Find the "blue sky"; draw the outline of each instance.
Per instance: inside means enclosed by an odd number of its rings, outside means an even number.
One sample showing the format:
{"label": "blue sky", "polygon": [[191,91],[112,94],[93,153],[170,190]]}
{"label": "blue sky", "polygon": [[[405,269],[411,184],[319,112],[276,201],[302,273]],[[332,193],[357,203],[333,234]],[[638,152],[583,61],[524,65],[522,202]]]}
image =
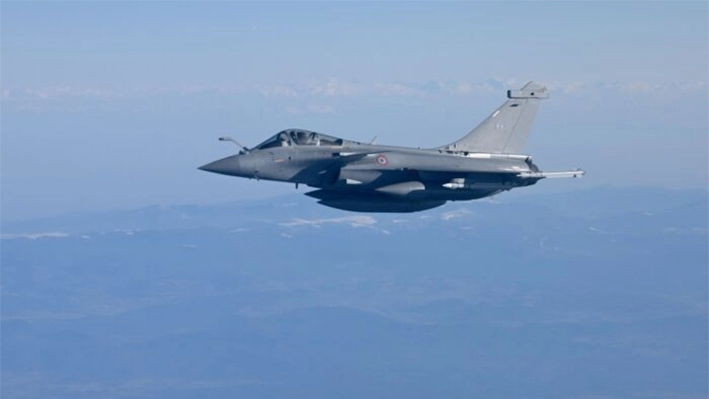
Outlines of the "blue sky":
{"label": "blue sky", "polygon": [[602,184],[677,187],[707,187],[707,152],[708,10],[706,2],[494,3],[273,3],[3,2],[1,6],[1,77],[2,191],[3,218],[29,218],[83,210],[102,210],[154,204],[200,203],[264,197],[293,192],[292,186],[225,178],[196,171],[195,167],[233,151],[215,138],[228,132],[251,145],[284,128],[301,127],[363,141],[377,134],[381,143],[431,146],[451,141],[471,129],[503,99],[505,90],[533,79],[548,84],[553,97],[543,105],[534,128],[529,151],[542,168],[553,169],[582,166],[590,172],[581,182],[544,182],[530,190],[582,189]]}

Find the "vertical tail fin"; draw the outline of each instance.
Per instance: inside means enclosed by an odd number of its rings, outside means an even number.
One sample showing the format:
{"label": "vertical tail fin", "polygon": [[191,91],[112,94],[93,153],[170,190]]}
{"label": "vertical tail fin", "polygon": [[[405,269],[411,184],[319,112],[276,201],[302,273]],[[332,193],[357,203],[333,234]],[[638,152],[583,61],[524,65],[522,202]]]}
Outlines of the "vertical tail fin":
{"label": "vertical tail fin", "polygon": [[482,152],[493,153],[521,153],[527,141],[528,135],[541,99],[548,98],[548,91],[545,87],[535,82],[529,82],[521,90],[509,90],[507,94],[508,100],[479,125],[464,137],[454,143],[438,148],[443,150],[452,151]]}

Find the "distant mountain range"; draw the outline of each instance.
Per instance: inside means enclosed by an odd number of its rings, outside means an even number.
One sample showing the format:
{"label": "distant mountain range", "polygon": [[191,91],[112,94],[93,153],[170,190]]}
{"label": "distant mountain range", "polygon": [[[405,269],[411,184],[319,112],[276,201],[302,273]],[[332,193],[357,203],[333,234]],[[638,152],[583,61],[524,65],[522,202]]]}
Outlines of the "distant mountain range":
{"label": "distant mountain range", "polygon": [[[706,227],[708,203],[708,191],[701,189],[685,189],[597,187],[593,189],[551,194],[530,194],[520,195],[504,193],[490,199],[468,202],[453,202],[439,209],[411,214],[358,214],[329,209],[316,204],[314,200],[300,195],[291,195],[260,200],[239,201],[214,205],[185,205],[149,206],[136,209],[93,213],[77,213],[57,217],[32,220],[2,220],[2,231],[5,239],[20,234],[102,232],[120,230],[161,230],[201,228],[205,227],[234,228],[245,225],[278,224],[293,226],[298,224],[341,223],[357,224],[357,220],[394,228],[404,221],[415,224],[435,220],[465,222],[475,218],[490,222],[523,221],[542,217],[559,218],[570,217],[591,221],[599,221],[606,218],[637,218],[643,220],[646,216],[662,217],[696,221],[697,227]],[[694,216],[689,218],[676,218],[684,212]]]}
{"label": "distant mountain range", "polygon": [[400,215],[346,213],[322,207],[302,195],[205,206],[163,206],[26,221],[3,221],[1,261],[2,390],[7,398],[286,398],[433,398],[701,398],[707,396],[707,365],[709,226],[707,191],[601,187],[590,190],[556,194],[502,195],[486,201],[455,203],[428,212]]}

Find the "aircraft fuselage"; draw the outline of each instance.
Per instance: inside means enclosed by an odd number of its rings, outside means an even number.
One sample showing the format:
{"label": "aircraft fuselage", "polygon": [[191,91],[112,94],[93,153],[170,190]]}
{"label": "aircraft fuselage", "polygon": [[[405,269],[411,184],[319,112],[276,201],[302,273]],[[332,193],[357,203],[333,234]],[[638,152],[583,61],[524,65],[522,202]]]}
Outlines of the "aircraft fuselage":
{"label": "aircraft fuselage", "polygon": [[368,212],[410,212],[429,209],[443,204],[447,201],[470,200],[489,196],[514,188],[532,185],[546,177],[576,177],[585,174],[580,170],[557,172],[541,172],[528,155],[520,154],[525,142],[540,100],[549,97],[544,86],[531,82],[522,89],[508,92],[508,100],[466,136],[448,145],[431,149],[426,149],[366,144],[299,129],[289,129],[278,133],[252,149],[247,149],[231,138],[219,139],[233,142],[243,148],[238,154],[204,165],[199,169],[226,175],[307,185],[319,189],[305,194],[320,200],[321,204],[346,210]]}

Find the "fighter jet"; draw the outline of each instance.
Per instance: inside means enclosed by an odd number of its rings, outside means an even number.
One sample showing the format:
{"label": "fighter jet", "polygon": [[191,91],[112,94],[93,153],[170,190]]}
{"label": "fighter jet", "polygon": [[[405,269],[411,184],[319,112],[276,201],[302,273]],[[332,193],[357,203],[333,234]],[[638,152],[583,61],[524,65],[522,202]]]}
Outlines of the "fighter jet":
{"label": "fighter jet", "polygon": [[579,169],[544,173],[533,162],[531,156],[522,152],[540,102],[548,97],[547,88],[535,82],[530,82],[519,90],[508,90],[506,101],[475,128],[462,138],[449,144],[429,149],[389,146],[358,142],[302,129],[288,129],[280,132],[253,148],[248,148],[229,137],[221,137],[220,141],[231,141],[241,148],[239,153],[201,166],[201,170],[232,176],[286,182],[305,185],[318,189],[305,193],[323,205],[348,211],[363,212],[416,212],[438,207],[449,201],[462,201],[484,198],[515,188],[533,185],[544,178],[581,177],[585,172]]}

